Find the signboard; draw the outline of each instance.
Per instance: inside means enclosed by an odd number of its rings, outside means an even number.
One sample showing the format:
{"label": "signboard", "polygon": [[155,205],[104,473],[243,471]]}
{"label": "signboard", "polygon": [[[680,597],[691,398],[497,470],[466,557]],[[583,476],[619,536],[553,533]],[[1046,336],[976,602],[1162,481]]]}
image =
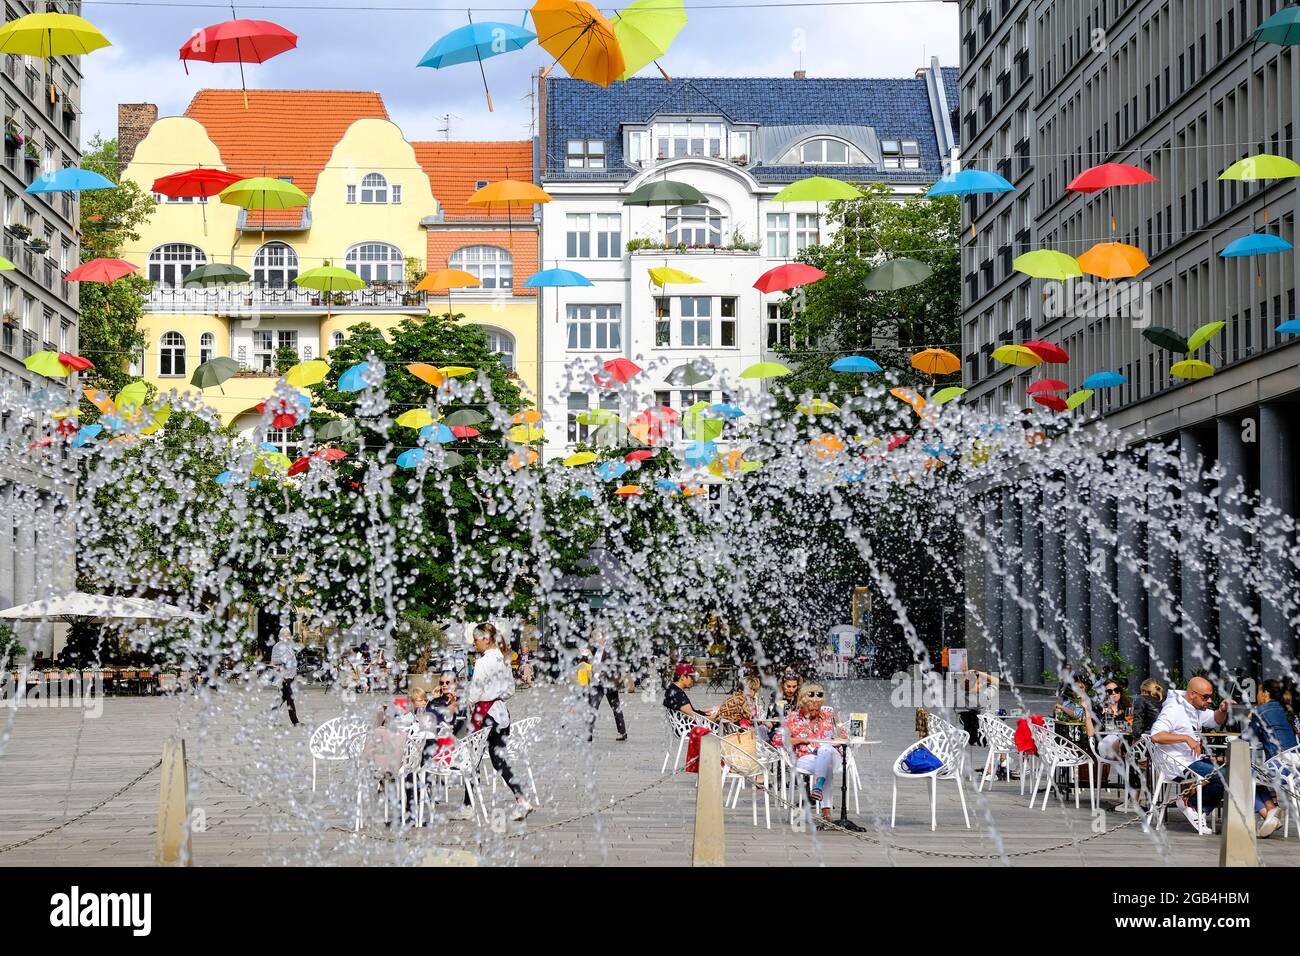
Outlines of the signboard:
{"label": "signboard", "polygon": [[968,658],[968,652],[966,648],[948,648],[948,670],[951,672],[958,672],[967,670],[969,665]]}
{"label": "signboard", "polygon": [[864,743],[867,739],[867,727],[868,715],[865,713],[850,713],[849,718],[848,736],[851,743]]}

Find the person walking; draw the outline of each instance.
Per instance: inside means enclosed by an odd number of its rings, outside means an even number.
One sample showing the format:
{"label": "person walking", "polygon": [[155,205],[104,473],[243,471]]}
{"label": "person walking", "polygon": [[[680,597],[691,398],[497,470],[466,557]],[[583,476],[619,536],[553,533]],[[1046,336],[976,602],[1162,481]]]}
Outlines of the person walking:
{"label": "person walking", "polygon": [[299,722],[297,716],[292,684],[297,675],[297,660],[289,629],[282,626],[279,632],[278,639],[271,652],[271,664],[276,668],[281,684],[281,700],[275,705],[277,710],[282,704],[287,704],[291,724],[296,727]]}
{"label": "person walking", "polygon": [[510,817],[515,820],[523,820],[533,808],[524,796],[522,787],[516,779],[507,759],[507,748],[510,729],[510,717],[506,702],[513,694],[514,680],[505,656],[511,649],[498,645],[496,627],[487,621],[474,628],[473,639],[476,655],[473,674],[465,693],[465,704],[472,731],[488,728],[488,751],[491,762],[515,797],[516,806]]}
{"label": "person walking", "polygon": [[608,701],[613,712],[618,735],[615,740],[624,741],[628,738],[625,719],[618,690],[619,676],[608,655],[607,642],[598,636],[592,662],[587,664],[587,679],[589,719],[588,728],[588,743],[592,742],[597,714],[602,698]]}

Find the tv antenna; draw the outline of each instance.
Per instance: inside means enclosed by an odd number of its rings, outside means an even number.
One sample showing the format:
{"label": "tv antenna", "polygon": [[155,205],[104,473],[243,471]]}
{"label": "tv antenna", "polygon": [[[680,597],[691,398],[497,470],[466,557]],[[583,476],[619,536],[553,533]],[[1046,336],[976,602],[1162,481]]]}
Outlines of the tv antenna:
{"label": "tv antenna", "polygon": [[463,118],[456,114],[446,113],[441,115],[444,124],[437,130],[438,133],[443,134],[446,141],[451,141],[452,119],[458,120]]}

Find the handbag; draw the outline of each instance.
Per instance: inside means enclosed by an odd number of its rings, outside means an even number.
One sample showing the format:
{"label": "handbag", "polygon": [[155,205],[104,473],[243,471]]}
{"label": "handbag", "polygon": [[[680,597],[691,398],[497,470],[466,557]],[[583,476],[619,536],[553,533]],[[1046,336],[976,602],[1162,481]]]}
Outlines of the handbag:
{"label": "handbag", "polygon": [[723,751],[725,760],[736,774],[749,775],[758,773],[761,768],[756,751],[756,734],[751,730],[743,730],[723,736],[723,740],[729,745]]}
{"label": "handbag", "polygon": [[943,762],[927,748],[922,746],[909,753],[904,761],[904,765],[909,773],[920,774],[932,772],[943,768]]}
{"label": "handbag", "polygon": [[[1022,719],[1018,722],[1014,737],[1015,745],[1019,753],[1037,756],[1037,751],[1029,725],[1029,720]],[[1042,726],[1044,722],[1041,716],[1035,715],[1030,718],[1035,724]]]}

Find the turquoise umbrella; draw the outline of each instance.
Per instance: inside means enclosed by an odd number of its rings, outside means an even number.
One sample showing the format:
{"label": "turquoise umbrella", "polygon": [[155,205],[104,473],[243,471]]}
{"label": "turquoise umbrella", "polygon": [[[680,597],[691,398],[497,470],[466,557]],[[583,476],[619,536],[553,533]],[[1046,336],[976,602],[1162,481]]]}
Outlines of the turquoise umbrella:
{"label": "turquoise umbrella", "polygon": [[522,49],[537,39],[535,34],[521,27],[501,22],[471,23],[443,36],[428,50],[417,66],[437,69],[477,61],[483,83],[489,111],[493,111],[493,105],[482,62],[486,58]]}
{"label": "turquoise umbrella", "polygon": [[24,190],[30,194],[38,194],[56,192],[67,192],[117,189],[116,184],[96,172],[75,167],[70,167],[41,174]]}

